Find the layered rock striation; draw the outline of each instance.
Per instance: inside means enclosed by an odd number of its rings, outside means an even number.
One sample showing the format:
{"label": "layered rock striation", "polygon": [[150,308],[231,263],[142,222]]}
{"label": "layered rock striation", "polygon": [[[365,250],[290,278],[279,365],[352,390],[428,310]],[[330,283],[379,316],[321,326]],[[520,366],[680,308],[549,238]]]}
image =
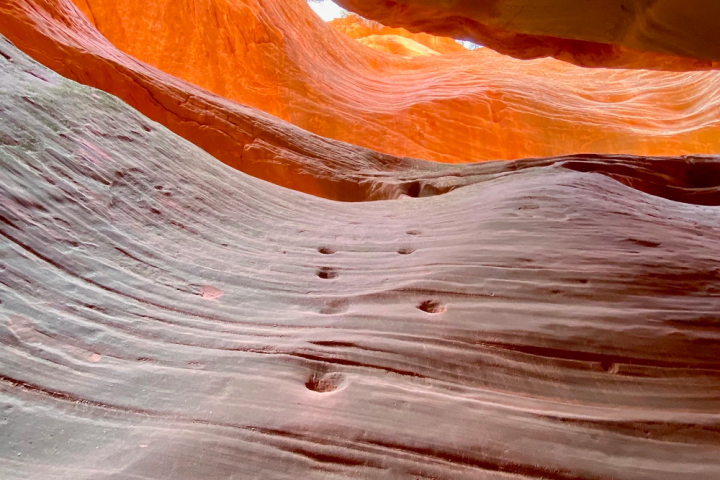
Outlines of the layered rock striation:
{"label": "layered rock striation", "polygon": [[[589,2],[496,2],[364,1],[359,6],[396,29],[353,16],[325,25],[299,0],[200,0],[196,1],[4,0],[0,9],[0,55],[0,476],[2,480],[261,479],[717,480],[720,460],[720,155],[719,123],[719,79],[707,31],[714,5],[698,3],[707,17],[681,32],[697,12],[671,19],[677,2],[622,2],[623,14],[605,6],[592,26],[581,23],[594,11]],[[489,46],[523,58],[551,55],[583,65],[647,67],[697,71],[587,70],[552,59],[521,62],[484,48],[470,53],[450,40],[412,30],[485,38]],[[664,44],[656,34],[659,25],[669,34]],[[616,20],[628,28],[618,38]],[[512,161],[462,162],[530,157]]]}
{"label": "layered rock striation", "polygon": [[[714,157],[639,158],[597,156],[452,166],[399,159],[375,175],[377,180],[397,178],[415,185],[406,193],[418,196],[427,179],[457,187],[428,197],[345,204],[293,191],[234,170],[111,95],[67,80],[31,60],[0,38],[0,272],[0,469],[3,480],[42,479],[353,478],[715,480],[720,469],[720,329],[720,158]],[[110,50],[84,52],[65,68],[106,66],[85,74],[99,77],[117,67],[113,78],[153,88],[159,78]],[[292,149],[340,154],[340,145],[267,121]],[[346,147],[349,157],[325,169],[329,179],[370,171],[358,149]],[[47,42],[47,31],[38,30],[35,56],[76,51],[74,35],[63,44]],[[165,88],[174,93],[187,84],[176,82]]]}
{"label": "layered rock striation", "polygon": [[[521,62],[486,49],[462,53],[406,57],[374,51],[321,22],[303,1],[205,0],[198,2],[88,0],[83,8],[99,31],[121,50],[168,73],[227,98],[257,108],[317,134],[389,154],[454,163],[585,153],[611,153],[645,155],[714,154],[720,147],[720,72],[706,71],[675,73],[631,70],[583,69],[551,59]],[[229,117],[232,109],[224,99],[191,115],[193,124],[166,110],[187,110],[207,95],[140,63],[117,50],[100,35],[67,0],[9,0],[0,5],[0,31],[41,62],[74,79],[112,93],[229,164],[241,164],[234,133],[228,139],[214,130]],[[156,85],[148,92],[145,82],[125,77],[128,69],[154,79]],[[274,168],[276,154],[262,149],[263,165],[256,164],[253,169]],[[287,174],[286,185],[295,176]]]}

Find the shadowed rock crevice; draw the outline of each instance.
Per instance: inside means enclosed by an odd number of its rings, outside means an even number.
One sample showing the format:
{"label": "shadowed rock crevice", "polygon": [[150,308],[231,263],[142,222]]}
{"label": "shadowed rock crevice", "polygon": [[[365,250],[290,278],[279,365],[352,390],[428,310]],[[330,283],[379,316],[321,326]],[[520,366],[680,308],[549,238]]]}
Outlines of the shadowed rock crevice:
{"label": "shadowed rock crevice", "polygon": [[499,0],[472,2],[448,2],[421,0],[382,1],[378,0],[337,0],[338,4],[351,11],[393,27],[403,27],[413,32],[424,32],[468,40],[520,59],[553,57],[585,67],[641,68],[677,70],[720,69],[720,50],[717,33],[720,22],[720,7],[716,2],[702,0],[690,6],[681,0],[610,0],[600,3],[581,3],[565,0],[550,0],[539,4],[531,0]]}

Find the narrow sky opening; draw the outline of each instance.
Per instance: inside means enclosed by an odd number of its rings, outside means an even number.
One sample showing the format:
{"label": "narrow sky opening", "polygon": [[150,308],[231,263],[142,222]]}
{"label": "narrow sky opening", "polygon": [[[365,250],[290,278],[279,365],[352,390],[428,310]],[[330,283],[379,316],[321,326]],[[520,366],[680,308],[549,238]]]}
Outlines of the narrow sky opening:
{"label": "narrow sky opening", "polygon": [[[308,0],[308,3],[314,12],[323,20],[327,22],[348,14],[348,11],[340,7],[330,0]],[[455,40],[469,50],[473,50],[481,46],[468,41]]]}
{"label": "narrow sky opening", "polygon": [[326,22],[340,17],[347,13],[347,11],[340,7],[330,0],[310,0],[309,3],[310,7]]}

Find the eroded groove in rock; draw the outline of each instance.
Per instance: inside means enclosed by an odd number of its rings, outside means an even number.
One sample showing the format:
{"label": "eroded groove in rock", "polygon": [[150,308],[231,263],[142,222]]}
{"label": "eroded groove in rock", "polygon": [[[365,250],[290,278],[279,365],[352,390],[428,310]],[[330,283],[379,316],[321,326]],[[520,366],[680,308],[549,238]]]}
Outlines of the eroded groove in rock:
{"label": "eroded groove in rock", "polygon": [[403,27],[415,32],[423,32],[469,40],[521,59],[552,57],[586,67],[641,68],[676,70],[715,69],[720,68],[720,4],[712,0],[696,0],[690,3],[679,0],[611,0],[592,2],[580,2],[568,0],[549,0],[540,2],[532,0],[490,0],[450,2],[435,0],[336,0],[338,4],[363,16],[394,27]]}
{"label": "eroded groove in rock", "polygon": [[[720,467],[720,365],[716,354],[720,333],[720,208],[688,192],[717,188],[718,158],[580,157],[448,167],[418,162],[414,171],[401,161],[386,176],[406,182],[467,182],[447,194],[367,204],[335,202],[286,189],[235,171],[107,94],[64,79],[32,62],[2,39],[0,43],[0,273],[0,469],[4,480],[28,479],[366,478],[715,480]],[[689,193],[684,204],[634,188],[636,180]],[[334,279],[318,278],[318,271],[338,272]]]}
{"label": "eroded groove in rock", "polygon": [[[218,94],[265,111],[319,135],[395,155],[453,163],[590,153],[653,155],[707,154],[720,152],[720,71],[660,72],[629,70],[584,69],[549,59],[524,63],[488,50],[409,58],[372,51],[320,21],[302,0],[204,0],[197,2],[169,0],[129,1],[91,0],[94,22],[111,41],[129,54]],[[328,157],[331,164],[349,155],[373,155],[323,142],[287,140],[307,135],[288,129],[286,125],[178,81],[119,52],[99,35],[69,0],[9,0],[0,5],[0,31],[42,63],[68,77],[119,96],[135,108],[229,164],[254,175],[299,190],[334,198],[342,191],[357,188],[344,182],[313,185],[324,166],[312,157]],[[287,144],[316,145],[315,152],[297,151]]]}

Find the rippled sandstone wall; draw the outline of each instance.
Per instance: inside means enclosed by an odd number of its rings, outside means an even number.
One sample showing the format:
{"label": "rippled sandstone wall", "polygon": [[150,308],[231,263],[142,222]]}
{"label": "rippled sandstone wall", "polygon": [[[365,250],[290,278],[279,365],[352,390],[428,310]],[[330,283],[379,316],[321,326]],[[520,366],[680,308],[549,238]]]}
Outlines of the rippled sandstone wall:
{"label": "rippled sandstone wall", "polygon": [[[36,60],[66,76],[116,95],[141,112],[197,145],[232,167],[276,184],[315,195],[345,201],[391,198],[404,194],[414,184],[390,174],[395,169],[413,168],[419,162],[411,159],[400,159],[316,136],[259,111],[230,101],[178,79],[136,60],[112,46],[85,19],[69,0],[28,1],[0,4],[0,28]],[[425,183],[433,190],[435,172],[442,167],[434,164]]]}
{"label": "rippled sandstone wall", "polygon": [[[112,96],[65,79],[33,62],[0,36],[0,475],[3,480],[391,479],[514,480],[716,480],[720,465],[720,318],[720,157],[648,158],[595,156],[458,165],[385,158],[384,169],[370,170],[369,153],[318,138],[255,111],[223,110],[280,148],[280,139],[266,136],[271,129],[285,139],[285,152],[350,154],[332,165],[317,157],[329,178],[366,171],[376,178],[405,179],[415,195],[429,178],[441,185],[466,179],[464,186],[428,197],[369,203],[336,202],[296,192],[233,170]],[[38,42],[65,31],[53,24],[30,38],[50,56],[68,48],[69,70],[92,66],[94,75],[136,81],[168,103],[183,85],[107,49],[98,36],[83,55],[72,49],[77,36],[64,37],[68,45]],[[190,104],[219,115],[207,96]]]}
{"label": "rippled sandstone wall", "polygon": [[[18,45],[40,62],[66,76],[116,95],[152,119],[199,146],[233,168],[278,185],[327,198],[345,201],[360,201],[436,195],[472,183],[487,175],[510,171],[516,167],[512,164],[475,165],[462,168],[405,158],[399,158],[319,137],[257,110],[229,101],[142,63],[117,50],[93,28],[68,0],[44,0],[35,2],[20,1],[0,5],[0,26]],[[598,168],[624,183],[677,200],[693,197],[693,202],[712,203],[717,192],[699,192],[685,189],[696,184],[698,175],[692,162],[681,161],[668,173],[651,162],[643,166],[641,177],[623,175],[625,157],[610,159],[611,165]],[[667,173],[680,180],[670,186],[664,185]],[[529,162],[538,166],[556,163],[551,159]]]}
{"label": "rippled sandstone wall", "polygon": [[[674,73],[627,70],[582,69],[554,60],[520,62],[486,49],[464,53],[407,58],[374,51],[341,34],[317,18],[303,0],[259,2],[255,0],[150,1],[130,0],[121,3],[108,0],[88,0],[88,15],[105,37],[122,50],[164,71],[228,98],[255,107],[317,134],[390,154],[452,163],[584,153],[614,153],[648,155],[672,155],[720,152],[720,73],[715,71]],[[32,9],[38,0],[9,0],[21,10]],[[10,29],[3,27],[13,39],[22,42]],[[51,2],[51,11],[64,2]]]}

